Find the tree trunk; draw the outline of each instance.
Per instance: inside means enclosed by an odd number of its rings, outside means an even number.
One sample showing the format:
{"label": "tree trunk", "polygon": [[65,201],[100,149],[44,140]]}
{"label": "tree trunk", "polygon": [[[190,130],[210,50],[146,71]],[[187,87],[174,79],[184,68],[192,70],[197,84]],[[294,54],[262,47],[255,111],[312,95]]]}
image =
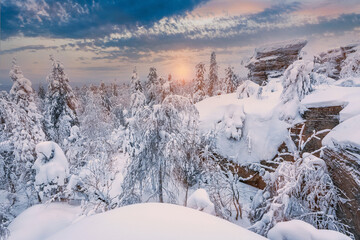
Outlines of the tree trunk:
{"label": "tree trunk", "polygon": [[158,191],[159,198],[159,202],[163,203],[163,186],[162,171],[162,166],[160,163],[159,174],[159,180],[158,178],[159,182]]}
{"label": "tree trunk", "polygon": [[189,186],[188,182],[187,181],[186,186],[185,200],[184,206],[186,207],[187,205],[188,194]]}

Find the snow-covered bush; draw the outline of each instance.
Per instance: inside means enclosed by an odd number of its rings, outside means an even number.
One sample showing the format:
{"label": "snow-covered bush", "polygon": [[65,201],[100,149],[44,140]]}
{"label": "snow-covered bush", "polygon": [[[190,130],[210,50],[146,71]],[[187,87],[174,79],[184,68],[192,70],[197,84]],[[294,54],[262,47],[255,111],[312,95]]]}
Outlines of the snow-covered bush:
{"label": "snow-covered bush", "polygon": [[187,207],[188,207],[214,215],[215,213],[214,205],[210,200],[209,196],[205,189],[197,189],[196,191],[191,194],[187,201]]}
{"label": "snow-covered bush", "polygon": [[89,160],[85,166],[80,171],[77,175],[72,175],[68,185],[68,189],[82,200],[83,215],[91,215],[95,213],[105,212],[117,206],[120,189],[114,189],[113,185],[119,172],[114,159],[100,158],[102,159],[95,159]]}
{"label": "snow-covered bush", "polygon": [[277,223],[268,233],[267,236],[270,240],[282,240],[286,239],[297,240],[324,240],[322,239],[331,240],[351,240],[351,238],[339,232],[331,230],[318,230],[313,226],[303,221],[299,220],[292,220],[290,221]]}
{"label": "snow-covered bush", "polygon": [[69,165],[67,159],[59,145],[51,141],[43,142],[36,145],[36,150],[37,158],[33,166],[36,171],[35,182],[35,186],[38,192],[39,197],[42,201],[50,199],[54,197],[60,199],[64,197],[62,194],[65,189],[65,185],[69,176]]}
{"label": "snow-covered bush", "polygon": [[238,98],[241,99],[248,98],[253,96],[258,97],[259,90],[260,86],[257,84],[249,80],[247,80],[244,82],[237,88],[236,93]]}

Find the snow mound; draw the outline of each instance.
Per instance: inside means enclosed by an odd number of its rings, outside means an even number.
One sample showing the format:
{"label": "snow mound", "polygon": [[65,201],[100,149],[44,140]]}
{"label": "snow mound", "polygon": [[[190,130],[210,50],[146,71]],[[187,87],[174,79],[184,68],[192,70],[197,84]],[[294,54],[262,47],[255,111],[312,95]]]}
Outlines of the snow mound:
{"label": "snow mound", "polygon": [[192,193],[191,195],[187,201],[187,205],[188,207],[214,215],[215,213],[214,205],[210,200],[208,193],[203,189],[199,189]]}
{"label": "snow mound", "polygon": [[29,208],[22,213],[9,225],[10,235],[9,240],[37,240],[44,239],[58,231],[63,229],[72,223],[77,217],[80,212],[80,208],[61,203],[51,203],[49,204],[42,204],[33,206]]}
{"label": "snow mound", "polygon": [[360,134],[356,134],[356,133],[360,133],[360,124],[359,126],[360,119],[360,115],[351,118],[341,123],[337,126],[328,134],[325,137],[322,141],[322,144],[331,148],[335,148],[337,144],[343,147],[354,147],[360,149]]}
{"label": "snow mound", "polygon": [[351,238],[339,232],[331,230],[319,230],[307,223],[299,220],[292,220],[290,221],[277,223],[268,233],[267,237],[271,240],[283,240],[287,239],[296,240],[351,240]]}
{"label": "snow mound", "polygon": [[54,142],[50,141],[45,141],[47,142],[42,142],[36,145],[36,150],[37,158],[34,163],[33,167],[36,171],[35,184],[38,185],[46,184],[50,184],[65,185],[65,180],[69,174],[69,165],[67,160],[62,150],[59,145]]}
{"label": "snow mound", "polygon": [[215,240],[222,239],[236,239],[259,240],[265,238],[241,227],[211,215],[185,207],[175,205],[159,203],[145,203],[132,205],[120,208],[85,218],[79,221],[50,237],[48,240],[79,239],[93,240],[104,239],[108,240],[117,239],[135,240],[146,239],[168,240],[199,239]]}

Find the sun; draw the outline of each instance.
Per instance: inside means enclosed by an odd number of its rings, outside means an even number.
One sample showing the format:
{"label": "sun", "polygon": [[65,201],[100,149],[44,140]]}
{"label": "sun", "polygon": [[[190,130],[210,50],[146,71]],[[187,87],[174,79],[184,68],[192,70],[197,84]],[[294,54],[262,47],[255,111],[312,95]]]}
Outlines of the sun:
{"label": "sun", "polygon": [[174,66],[174,77],[177,79],[183,79],[188,80],[190,77],[190,66],[184,62],[180,61],[178,62],[176,62]]}

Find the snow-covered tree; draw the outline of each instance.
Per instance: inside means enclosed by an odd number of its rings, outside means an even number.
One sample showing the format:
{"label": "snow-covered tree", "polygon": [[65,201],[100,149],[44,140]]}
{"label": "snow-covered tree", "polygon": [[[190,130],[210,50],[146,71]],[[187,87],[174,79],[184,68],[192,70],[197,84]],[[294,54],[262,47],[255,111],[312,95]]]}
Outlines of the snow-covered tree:
{"label": "snow-covered tree", "polygon": [[37,91],[38,96],[41,100],[45,100],[46,92],[46,91],[43,85],[39,85],[38,92]]}
{"label": "snow-covered tree", "polygon": [[137,112],[143,108],[146,104],[146,96],[144,95],[142,87],[136,71],[136,69],[134,69],[131,79],[130,89],[131,91],[130,102],[129,113],[129,117],[135,116]]}
{"label": "snow-covered tree", "polygon": [[194,173],[196,169],[196,152],[197,136],[196,131],[198,114],[194,105],[186,98],[175,95],[170,95],[164,100],[162,105],[154,105],[153,109],[146,106],[133,117],[129,124],[130,131],[128,148],[132,160],[129,165],[123,185],[123,194],[121,197],[122,204],[126,204],[154,199],[160,202],[176,202],[176,196],[177,186],[181,186],[180,182],[186,182],[185,186],[193,184]]}
{"label": "snow-covered tree", "polygon": [[56,143],[51,141],[43,142],[36,145],[36,150],[37,158],[33,166],[36,171],[35,181],[35,185],[38,192],[38,195],[41,201],[52,200],[63,200],[65,196],[64,192],[65,190],[65,185],[68,179],[69,175],[69,165],[64,153],[60,147]]}
{"label": "snow-covered tree", "polygon": [[206,93],[205,78],[204,79],[205,73],[205,65],[202,63],[200,63],[196,65],[196,77],[194,80],[194,91],[193,98],[194,102],[198,102],[202,100],[206,97]]}
{"label": "snow-covered tree", "polygon": [[64,139],[70,136],[70,130],[74,125],[78,125],[78,121],[77,117],[76,110],[78,103],[76,98],[70,85],[69,84],[69,80],[65,73],[63,65],[58,61],[51,56],[50,59],[52,62],[52,68],[51,73],[47,76],[48,85],[48,89],[46,94],[45,105],[45,110],[44,115],[47,138],[56,142],[62,146]]}
{"label": "snow-covered tree", "polygon": [[25,195],[30,202],[35,200],[33,197],[33,182],[34,177],[31,168],[35,160],[35,147],[37,143],[44,140],[45,136],[41,124],[41,117],[35,103],[35,93],[31,86],[31,82],[23,76],[20,68],[14,59],[12,68],[10,71],[10,77],[14,82],[9,94],[8,100],[2,98],[3,108],[3,120],[6,125],[4,131],[7,136],[7,141],[2,143],[7,143],[6,157],[7,169],[12,172],[6,174],[11,187],[7,190],[14,193],[16,192]]}
{"label": "snow-covered tree", "polygon": [[112,209],[118,205],[118,196],[122,189],[115,189],[113,186],[119,175],[119,170],[117,166],[115,158],[109,158],[105,155],[100,158],[93,158],[87,162],[85,166],[79,170],[79,174],[71,176],[67,189],[73,194],[71,197],[81,199],[82,201],[82,214],[87,215],[104,212]]}
{"label": "snow-covered tree", "polygon": [[336,215],[337,204],[339,200],[338,193],[327,170],[326,163],[321,159],[312,155],[321,150],[320,149],[312,153],[301,153],[306,145],[314,138],[329,130],[324,130],[317,132],[305,140],[302,135],[305,126],[304,124],[299,135],[299,140],[297,144],[293,143],[289,135],[289,141],[291,153],[285,153],[294,156],[294,162],[282,161],[273,173],[266,172],[263,177],[267,187],[263,190],[259,190],[254,199],[251,207],[250,218],[254,224],[251,229],[260,234],[265,235],[277,222],[286,221],[293,219],[299,219],[307,222],[320,229],[330,229],[345,232],[345,227],[337,220]]}
{"label": "snow-covered tree", "polygon": [[143,90],[140,79],[139,79],[136,67],[135,67],[133,71],[133,73],[131,77],[130,89],[131,93],[135,93],[136,91],[143,92]]}
{"label": "snow-covered tree", "polygon": [[282,102],[286,103],[290,101],[295,100],[301,101],[304,97],[312,91],[312,87],[311,83],[310,74],[312,67],[312,63],[304,60],[298,60],[288,67],[284,73],[283,80],[283,91],[281,96]]}
{"label": "snow-covered tree", "polygon": [[234,68],[229,66],[225,70],[225,76],[222,88],[222,92],[223,91],[226,93],[233,93],[236,89],[237,85],[237,77],[235,73],[234,72]]}
{"label": "snow-covered tree", "polygon": [[150,71],[148,76],[148,80],[146,84],[147,102],[150,106],[161,103],[161,84],[158,78],[156,68],[152,67],[151,66]]}
{"label": "snow-covered tree", "polygon": [[172,94],[173,94],[172,87],[172,82],[171,75],[169,75],[168,78],[164,79],[166,78],[159,78],[163,81],[159,81],[161,82],[161,102],[168,96]]}
{"label": "snow-covered tree", "polygon": [[213,52],[211,53],[210,62],[209,73],[208,80],[207,93],[209,96],[213,96],[214,94],[218,89],[218,80],[219,82],[218,75],[218,66],[216,60],[216,56],[215,52]]}

